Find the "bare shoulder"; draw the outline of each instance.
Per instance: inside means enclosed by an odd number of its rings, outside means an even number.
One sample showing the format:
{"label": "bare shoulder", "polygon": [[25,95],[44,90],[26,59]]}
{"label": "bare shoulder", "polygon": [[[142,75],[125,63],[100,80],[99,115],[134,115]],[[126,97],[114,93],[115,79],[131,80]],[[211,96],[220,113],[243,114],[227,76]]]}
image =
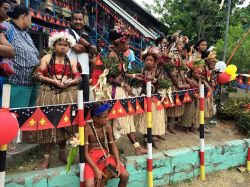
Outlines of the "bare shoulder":
{"label": "bare shoulder", "polygon": [[52,56],[51,54],[48,54],[44,56],[43,57],[41,60],[43,62],[48,64]]}
{"label": "bare shoulder", "polygon": [[72,66],[77,66],[77,59],[72,59],[74,58],[70,59],[70,62]]}
{"label": "bare shoulder", "polygon": [[85,133],[89,133],[91,129],[90,123],[88,123],[86,124],[84,130],[85,128]]}
{"label": "bare shoulder", "polygon": [[112,131],[112,127],[111,127],[110,123],[109,123],[105,125],[106,132],[107,131],[109,131],[107,132]]}

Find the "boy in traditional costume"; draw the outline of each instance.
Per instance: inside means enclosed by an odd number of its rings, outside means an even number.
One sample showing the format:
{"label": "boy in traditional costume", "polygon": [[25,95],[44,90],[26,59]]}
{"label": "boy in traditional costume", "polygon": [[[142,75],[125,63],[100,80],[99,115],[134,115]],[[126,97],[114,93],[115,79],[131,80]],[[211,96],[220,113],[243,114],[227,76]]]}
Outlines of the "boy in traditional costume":
{"label": "boy in traditional costume", "polygon": [[123,187],[127,186],[129,175],[125,168],[119,159],[119,154],[113,137],[113,133],[111,125],[109,124],[108,113],[111,104],[99,102],[94,104],[94,106],[91,110],[91,114],[93,122],[86,125],[85,130],[85,152],[86,164],[84,170],[84,175],[85,187],[95,187],[93,186],[104,187],[107,180],[115,177],[119,177],[120,181],[118,185],[119,187]]}

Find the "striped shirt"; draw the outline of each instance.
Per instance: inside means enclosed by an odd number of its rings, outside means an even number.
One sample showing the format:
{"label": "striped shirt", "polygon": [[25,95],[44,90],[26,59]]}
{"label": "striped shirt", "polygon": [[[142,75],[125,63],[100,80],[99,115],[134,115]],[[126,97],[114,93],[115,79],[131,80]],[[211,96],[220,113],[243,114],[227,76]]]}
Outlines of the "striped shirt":
{"label": "striped shirt", "polygon": [[2,26],[6,27],[5,34],[9,40],[10,35],[12,35],[12,39],[10,42],[15,51],[15,56],[13,60],[13,65],[15,73],[15,74],[10,77],[9,78],[9,83],[12,84],[26,86],[31,86],[33,85],[32,78],[32,74],[34,70],[34,69],[39,63],[39,53],[33,42],[32,38],[30,36],[27,32],[27,31],[20,28],[16,25],[14,23],[4,22]]}

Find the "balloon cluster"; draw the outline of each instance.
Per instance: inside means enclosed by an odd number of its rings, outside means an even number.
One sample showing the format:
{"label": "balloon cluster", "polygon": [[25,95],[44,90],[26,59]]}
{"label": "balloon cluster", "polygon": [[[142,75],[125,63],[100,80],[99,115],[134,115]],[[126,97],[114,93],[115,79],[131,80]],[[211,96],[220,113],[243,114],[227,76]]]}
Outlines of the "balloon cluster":
{"label": "balloon cluster", "polygon": [[235,79],[237,76],[236,71],[237,73],[237,67],[234,65],[230,65],[226,66],[225,62],[221,61],[218,61],[215,66],[216,71],[217,70],[219,70],[220,73],[217,78],[217,82],[220,84],[224,84],[230,81],[235,80]]}

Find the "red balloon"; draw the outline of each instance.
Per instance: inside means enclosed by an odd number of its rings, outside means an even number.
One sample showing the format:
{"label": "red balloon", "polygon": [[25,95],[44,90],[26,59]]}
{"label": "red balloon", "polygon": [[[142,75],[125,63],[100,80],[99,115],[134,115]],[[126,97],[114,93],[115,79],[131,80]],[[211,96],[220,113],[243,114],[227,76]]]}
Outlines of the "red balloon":
{"label": "red balloon", "polygon": [[228,73],[223,72],[219,74],[217,78],[217,82],[220,84],[224,84],[228,82],[229,82],[230,78],[230,75],[226,74]]}
{"label": "red balloon", "polygon": [[11,113],[4,111],[5,112],[0,112],[0,145],[4,145],[10,143],[17,135],[19,127],[19,125],[15,115],[12,113]]}

